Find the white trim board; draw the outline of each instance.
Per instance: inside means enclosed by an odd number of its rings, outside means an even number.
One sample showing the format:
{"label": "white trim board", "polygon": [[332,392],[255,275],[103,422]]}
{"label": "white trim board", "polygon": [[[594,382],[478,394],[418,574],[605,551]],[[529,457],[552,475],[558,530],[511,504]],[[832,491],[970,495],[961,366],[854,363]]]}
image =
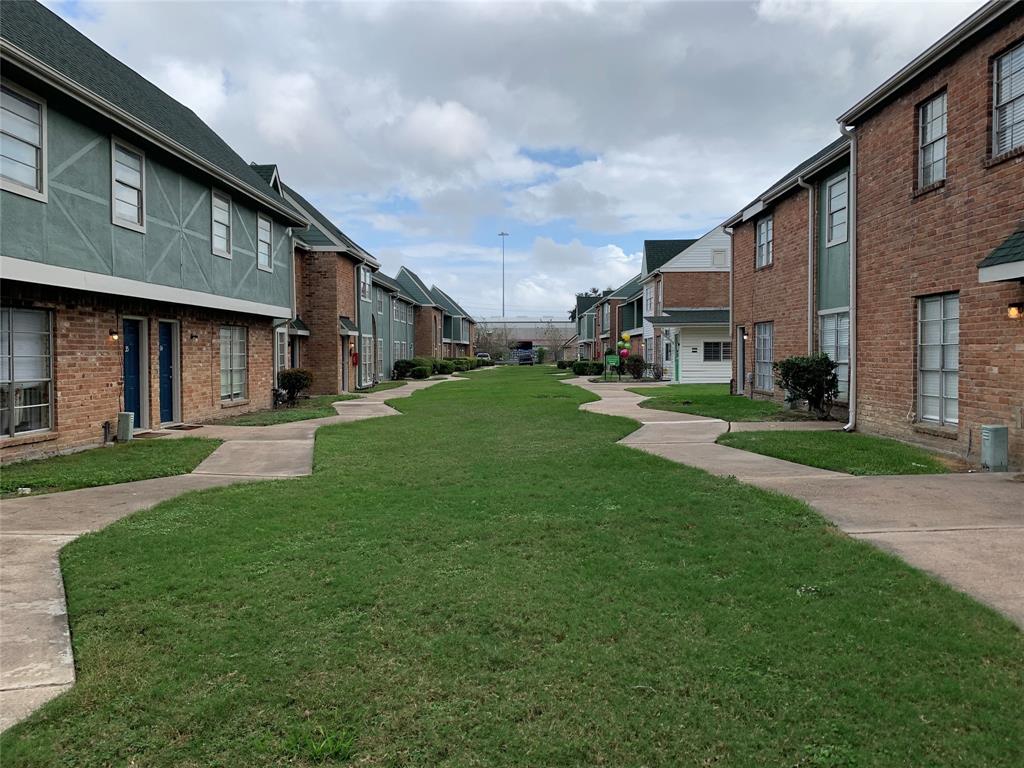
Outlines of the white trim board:
{"label": "white trim board", "polygon": [[11,280],[151,300],[280,318],[293,316],[291,307],[275,305],[151,283],[125,278],[35,262],[7,256],[0,256],[0,277]]}
{"label": "white trim board", "polygon": [[1024,261],[1018,261],[978,268],[978,279],[980,283],[984,283],[1013,280],[1024,280]]}

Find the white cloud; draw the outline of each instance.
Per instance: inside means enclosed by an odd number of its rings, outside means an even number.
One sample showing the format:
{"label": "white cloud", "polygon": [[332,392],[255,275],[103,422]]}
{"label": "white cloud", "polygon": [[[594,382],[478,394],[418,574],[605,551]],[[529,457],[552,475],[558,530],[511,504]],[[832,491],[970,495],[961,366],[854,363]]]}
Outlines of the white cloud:
{"label": "white cloud", "polygon": [[223,70],[216,66],[171,58],[159,61],[153,79],[162,85],[163,89],[174,98],[190,106],[205,122],[212,123],[218,119],[227,100],[225,76]]}

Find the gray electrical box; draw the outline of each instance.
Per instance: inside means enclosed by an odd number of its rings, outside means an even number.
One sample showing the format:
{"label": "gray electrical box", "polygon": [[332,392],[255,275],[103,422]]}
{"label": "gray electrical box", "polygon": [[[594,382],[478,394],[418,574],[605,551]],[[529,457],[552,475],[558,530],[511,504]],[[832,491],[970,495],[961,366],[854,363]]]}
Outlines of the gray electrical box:
{"label": "gray electrical box", "polygon": [[132,439],[134,428],[134,412],[119,412],[117,422],[117,440],[119,443],[128,441]]}
{"label": "gray electrical box", "polygon": [[1008,468],[1008,427],[1000,425],[983,425],[981,429],[981,462],[984,467],[994,472],[1005,472]]}

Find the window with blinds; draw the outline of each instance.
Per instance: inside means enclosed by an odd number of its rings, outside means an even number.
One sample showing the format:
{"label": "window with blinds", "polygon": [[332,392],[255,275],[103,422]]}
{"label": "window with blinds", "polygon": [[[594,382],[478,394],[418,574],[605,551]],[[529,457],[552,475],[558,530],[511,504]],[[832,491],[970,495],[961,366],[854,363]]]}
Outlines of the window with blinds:
{"label": "window with blinds", "polygon": [[945,425],[958,424],[959,332],[959,298],[957,293],[921,298],[918,306],[919,328],[918,351],[918,420]]}
{"label": "window with blinds", "polygon": [[257,215],[257,267],[266,271],[272,271],[272,221],[267,217],[261,214]]}
{"label": "window with blinds", "polygon": [[37,199],[45,199],[45,104],[41,100],[30,97],[28,93],[5,84],[0,89],[0,180],[4,189]]}
{"label": "window with blinds", "polygon": [[247,394],[247,351],[246,328],[238,326],[221,326],[220,331],[220,359],[221,401],[245,400]]}
{"label": "window with blinds", "polygon": [[849,353],[850,317],[848,312],[821,315],[819,322],[819,345],[820,351],[828,355],[836,364],[836,372],[838,380],[838,399],[844,402],[848,401],[849,393]]}
{"label": "window with blinds", "polygon": [[145,221],[144,196],[144,157],[142,153],[116,140],[112,144],[112,220],[114,224],[137,230],[144,231]]}
{"label": "window with blinds", "polygon": [[997,58],[993,66],[994,75],[993,154],[999,155],[1024,146],[1024,41],[1006,53]]}
{"label": "window with blinds", "polygon": [[761,391],[770,392],[774,390],[773,364],[773,322],[765,322],[755,324],[755,355],[754,388]]}
{"label": "window with blinds", "polygon": [[211,196],[212,204],[212,254],[231,259],[232,243],[232,205],[230,197],[218,192],[213,192]]}
{"label": "window with blinds", "polygon": [[946,176],[947,132],[947,96],[945,91],[919,106],[919,186],[923,188],[944,180]]}

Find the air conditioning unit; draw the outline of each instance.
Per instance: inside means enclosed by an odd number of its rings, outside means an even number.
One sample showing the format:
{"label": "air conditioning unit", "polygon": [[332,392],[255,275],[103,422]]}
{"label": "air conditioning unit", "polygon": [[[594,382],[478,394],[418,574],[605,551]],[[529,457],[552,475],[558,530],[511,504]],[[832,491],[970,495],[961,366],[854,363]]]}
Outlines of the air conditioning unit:
{"label": "air conditioning unit", "polygon": [[119,412],[117,422],[117,440],[119,443],[126,442],[132,439],[134,428],[134,412]]}
{"label": "air conditioning unit", "polygon": [[1000,425],[983,425],[981,429],[981,462],[984,468],[994,472],[1005,472],[1008,468],[1008,427]]}

